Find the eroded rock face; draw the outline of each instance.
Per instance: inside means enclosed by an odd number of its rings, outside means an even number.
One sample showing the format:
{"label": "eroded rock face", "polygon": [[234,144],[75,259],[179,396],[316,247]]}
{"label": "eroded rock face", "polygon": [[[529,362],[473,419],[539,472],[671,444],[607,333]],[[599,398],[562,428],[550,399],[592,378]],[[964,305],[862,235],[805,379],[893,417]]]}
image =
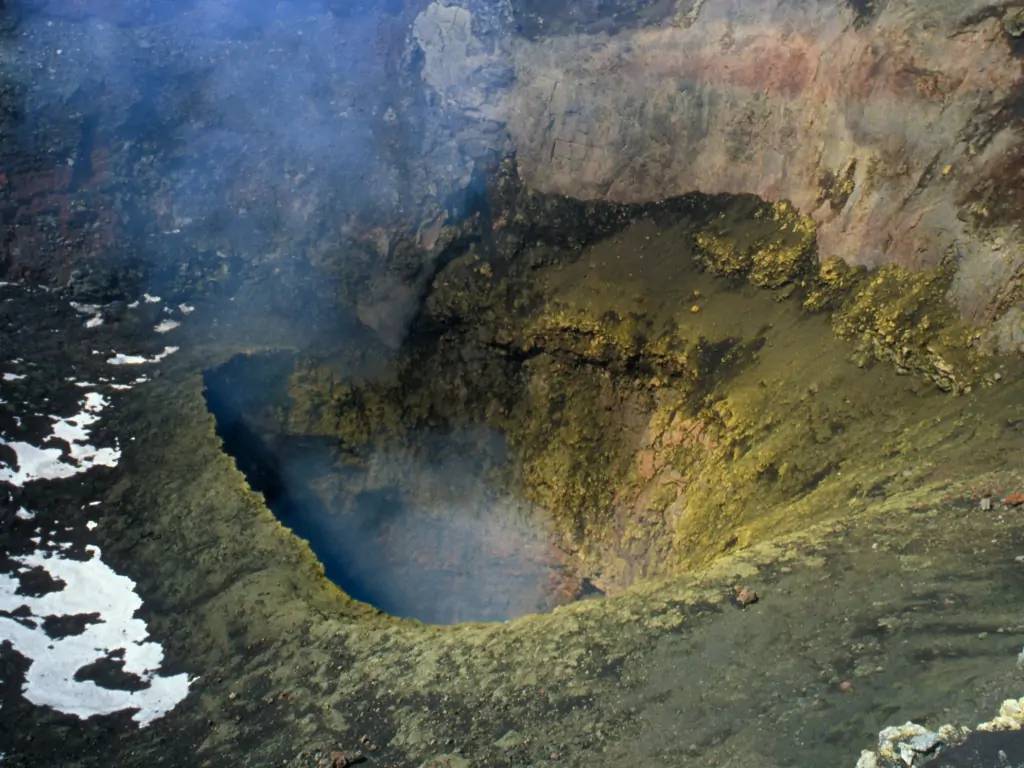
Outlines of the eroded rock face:
{"label": "eroded rock face", "polygon": [[[630,4],[618,3],[606,26],[579,14],[517,4],[504,28],[476,23],[477,3],[431,4],[416,21],[415,38],[424,53],[423,78],[440,94],[447,109],[473,120],[505,122],[526,184],[543,191],[623,202],[643,202],[694,191],[757,194],[769,200],[788,199],[817,222],[821,255],[869,266],[933,267],[949,256],[960,264],[950,294],[967,318],[985,324],[1001,321],[998,338],[1017,338],[1010,308],[1021,303],[1024,256],[1017,245],[1022,147],[1021,72],[1015,10],[990,2],[868,3],[701,0],[678,3],[673,14],[655,7],[646,19]],[[507,62],[515,72],[507,81],[494,75]]]}
{"label": "eroded rock face", "polygon": [[[214,12],[188,2],[166,15],[140,0],[113,14],[72,12],[41,0],[0,18],[13,46],[0,75],[8,106],[0,115],[7,167],[0,177],[4,274],[64,284],[105,283],[88,301],[110,298],[139,283],[189,294],[234,291],[237,283],[270,275],[284,306],[319,306],[326,317],[341,303],[393,345],[399,344],[447,241],[473,208],[466,202],[499,159],[514,155],[525,183],[535,190],[617,202],[647,202],[693,192],[754,193],[770,201],[789,200],[818,226],[819,256],[858,265],[932,268],[948,257],[957,264],[949,293],[967,319],[990,328],[990,348],[1020,352],[1024,343],[1024,260],[1019,229],[1022,185],[1021,10],[1007,2],[782,0],[597,0],[570,4],[538,0],[300,3],[263,12],[244,4]],[[84,265],[100,276],[77,279]]]}

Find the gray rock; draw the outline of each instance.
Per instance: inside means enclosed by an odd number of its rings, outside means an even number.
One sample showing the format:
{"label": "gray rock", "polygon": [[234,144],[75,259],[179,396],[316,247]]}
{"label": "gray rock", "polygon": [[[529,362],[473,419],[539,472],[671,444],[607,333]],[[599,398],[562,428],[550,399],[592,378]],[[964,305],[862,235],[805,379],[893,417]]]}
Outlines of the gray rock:
{"label": "gray rock", "polygon": [[431,758],[420,765],[419,768],[472,768],[470,761],[460,755],[443,754]]}
{"label": "gray rock", "polygon": [[922,754],[926,754],[931,752],[937,748],[942,742],[938,734],[931,732],[919,735],[911,739],[908,743],[911,748],[916,752]]}
{"label": "gray rock", "polygon": [[1007,34],[1015,38],[1019,38],[1024,36],[1024,9],[1019,8],[1017,9],[1008,11],[1003,20],[1003,27]]}

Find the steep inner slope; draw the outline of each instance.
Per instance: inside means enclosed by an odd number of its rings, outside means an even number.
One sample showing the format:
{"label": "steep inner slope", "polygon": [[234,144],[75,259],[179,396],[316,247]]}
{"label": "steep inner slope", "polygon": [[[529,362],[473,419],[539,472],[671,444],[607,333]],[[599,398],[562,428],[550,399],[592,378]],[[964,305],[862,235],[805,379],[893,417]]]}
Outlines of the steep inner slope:
{"label": "steep inner slope", "polygon": [[[787,205],[767,205],[754,199],[691,197],[634,209],[606,205],[592,210],[607,224],[585,244],[558,242],[558,207],[579,205],[542,197],[540,219],[506,220],[507,209],[496,207],[494,224],[452,245],[404,345],[393,359],[359,372],[350,351],[277,364],[237,361],[207,376],[210,403],[230,450],[283,519],[320,551],[330,577],[355,596],[394,611],[394,601],[364,584],[404,583],[419,606],[470,599],[454,587],[431,591],[423,562],[437,569],[459,559],[473,586],[493,594],[517,595],[516,569],[472,554],[488,547],[521,547],[523,562],[538,562],[529,552],[548,539],[551,561],[573,574],[547,580],[548,599],[522,603],[507,616],[553,606],[589,583],[616,593],[640,579],[689,571],[729,552],[825,521],[848,519],[878,501],[913,490],[923,493],[1002,465],[1020,440],[1015,361],[983,361],[971,352],[972,336],[943,298],[944,275],[874,274],[815,263],[814,226]],[[392,510],[392,526],[417,531],[423,519],[445,536],[413,535],[419,546],[405,546],[393,535],[378,549],[381,493],[422,500],[425,517]],[[459,496],[486,519],[525,522],[518,537],[502,536],[500,527],[479,528],[468,547],[457,532],[467,520]],[[228,390],[261,392],[257,401],[226,407],[221,401]],[[450,608],[436,613],[422,608],[413,614],[433,621],[473,615]],[[276,463],[301,469],[268,482],[259,477]],[[277,444],[262,462],[244,446]],[[501,492],[489,498],[468,488],[483,481]],[[229,436],[234,422],[247,425],[243,440]],[[274,505],[300,490],[311,499]]]}

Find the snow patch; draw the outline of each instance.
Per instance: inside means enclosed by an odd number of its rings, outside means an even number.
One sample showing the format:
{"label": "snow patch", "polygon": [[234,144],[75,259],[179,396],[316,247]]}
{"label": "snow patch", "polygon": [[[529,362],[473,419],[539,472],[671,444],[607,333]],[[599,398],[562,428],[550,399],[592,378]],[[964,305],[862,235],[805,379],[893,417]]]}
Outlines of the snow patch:
{"label": "snow patch", "polygon": [[[21,584],[15,574],[0,574],[0,612],[29,611],[35,627],[0,615],[0,635],[10,642],[16,651],[30,660],[22,693],[28,701],[83,719],[133,709],[132,719],[143,727],[166,714],[187,696],[191,682],[185,673],[167,676],[158,674],[164,655],[160,644],[150,641],[145,621],[134,617],[142,605],[132,580],[115,572],[102,561],[100,548],[90,545],[85,548],[90,558],[84,561],[41,551],[11,558],[25,569],[43,568],[64,588],[36,597],[16,594]],[[133,691],[105,688],[89,680],[75,680],[75,674],[90,663],[111,658],[115,652],[123,652],[123,671],[137,677],[146,687]],[[82,633],[59,638],[48,637],[41,621],[49,616],[76,616],[99,613],[99,620],[86,626]]]}
{"label": "snow patch", "polygon": [[95,304],[85,304],[72,301],[69,305],[79,314],[88,317],[84,325],[85,328],[93,328],[102,325],[104,321],[102,315],[102,306]]}
{"label": "snow patch", "polygon": [[66,418],[50,416],[54,423],[50,435],[43,439],[43,444],[58,440],[66,443],[69,462],[64,460],[65,451],[60,448],[41,447],[22,441],[10,441],[0,438],[0,444],[15,452],[17,469],[0,462],[0,481],[20,487],[37,480],[68,478],[87,471],[97,466],[116,467],[121,457],[121,450],[116,447],[97,448],[87,442],[90,435],[90,427],[100,420],[100,414],[109,402],[101,394],[93,392],[85,395],[80,413]]}
{"label": "snow patch", "polygon": [[169,319],[165,319],[159,323],[154,327],[155,332],[162,334],[172,331],[180,326],[180,322]]}
{"label": "snow patch", "polygon": [[3,373],[3,380],[8,382],[19,381],[28,377],[25,375],[21,375],[13,373]]}
{"label": "snow patch", "polygon": [[179,347],[166,346],[163,351],[149,358],[143,356],[131,355],[125,355],[121,353],[117,353],[112,357],[107,359],[107,363],[113,365],[137,365],[155,363],[159,362],[178,351]]}
{"label": "snow patch", "polygon": [[83,404],[84,410],[90,413],[100,413],[110,403],[102,394],[95,392],[91,392],[86,394],[84,403]]}
{"label": "snow patch", "polygon": [[93,315],[99,313],[101,310],[101,306],[96,304],[88,304],[71,301],[69,304],[76,312],[82,315]]}
{"label": "snow patch", "polygon": [[17,441],[10,442],[0,439],[0,444],[15,452],[17,471],[6,465],[0,465],[0,481],[19,487],[23,486],[27,483],[42,479],[61,479],[73,476],[80,471],[77,467],[61,461],[62,452],[59,448],[49,449],[42,449],[25,442]]}
{"label": "snow patch", "polygon": [[158,303],[162,300],[160,296],[155,296],[147,293],[143,293],[143,298],[146,303]]}

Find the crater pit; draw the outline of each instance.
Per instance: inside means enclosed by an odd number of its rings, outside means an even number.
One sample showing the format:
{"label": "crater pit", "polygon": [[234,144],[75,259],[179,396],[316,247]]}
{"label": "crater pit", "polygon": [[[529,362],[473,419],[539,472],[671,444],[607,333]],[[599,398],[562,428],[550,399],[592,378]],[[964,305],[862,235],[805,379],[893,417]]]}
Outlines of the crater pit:
{"label": "crater pit", "polygon": [[[816,260],[814,227],[789,206],[747,198],[686,197],[651,206],[595,205],[535,196],[489,210],[447,248],[400,350],[343,344],[322,354],[241,356],[206,374],[207,399],[227,449],[282,522],[309,541],[329,577],[350,595],[392,614],[435,623],[507,619],[703,565],[732,550],[820,521],[843,518],[874,501],[943,482],[950,466],[984,465],[984,452],[941,414],[959,413],[959,401],[945,393],[970,388],[953,316],[943,314],[942,275],[868,274]],[[991,399],[965,417],[991,429],[1000,404]],[[926,317],[927,335],[892,338],[885,322],[916,330],[914,317]]]}
{"label": "crater pit", "polygon": [[501,620],[529,613],[546,611],[594,590],[576,576],[553,538],[551,519],[540,507],[516,496],[496,482],[508,453],[501,434],[485,427],[455,431],[423,431],[406,445],[383,448],[356,457],[332,436],[294,433],[280,419],[293,404],[287,388],[300,363],[289,355],[240,356],[205,375],[207,403],[217,418],[219,435],[254,489],[260,491],[280,521],[309,542],[325,569],[325,575],[353,597],[394,615],[440,624]]}

